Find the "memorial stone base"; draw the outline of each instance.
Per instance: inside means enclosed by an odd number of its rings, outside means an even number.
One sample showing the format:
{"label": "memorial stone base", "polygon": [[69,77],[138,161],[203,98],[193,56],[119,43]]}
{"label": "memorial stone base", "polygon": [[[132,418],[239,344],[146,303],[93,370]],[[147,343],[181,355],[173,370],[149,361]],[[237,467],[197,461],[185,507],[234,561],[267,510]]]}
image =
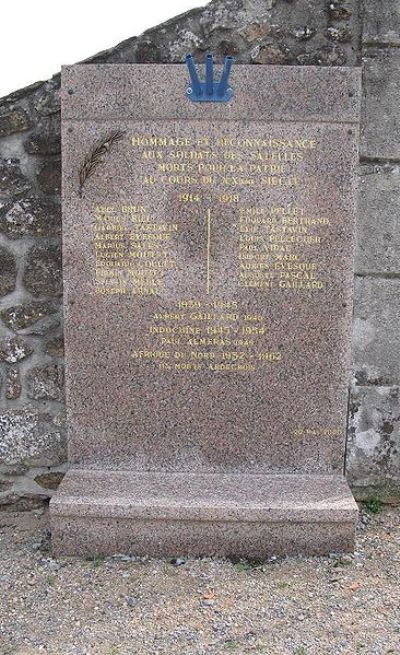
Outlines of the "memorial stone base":
{"label": "memorial stone base", "polygon": [[345,480],[339,476],[317,475],[292,475],[147,473],[73,469],[67,474],[51,504],[52,536],[54,554],[87,556],[110,555],[120,552],[157,557],[196,556],[216,556],[254,558],[265,558],[276,555],[325,555],[331,552],[347,552],[353,550],[357,507]]}

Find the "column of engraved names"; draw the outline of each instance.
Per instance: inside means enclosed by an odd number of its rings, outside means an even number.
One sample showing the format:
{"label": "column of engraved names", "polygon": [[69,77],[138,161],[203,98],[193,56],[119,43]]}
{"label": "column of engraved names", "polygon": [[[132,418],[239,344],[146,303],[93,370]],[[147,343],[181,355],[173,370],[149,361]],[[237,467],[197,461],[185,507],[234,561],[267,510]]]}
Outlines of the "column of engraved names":
{"label": "column of engraved names", "polygon": [[275,288],[283,289],[317,291],[325,288],[327,271],[323,270],[322,264],[314,256],[327,238],[325,229],[331,224],[327,217],[315,217],[308,215],[304,209],[295,205],[275,206],[271,204],[257,207],[241,206],[239,210],[239,282],[240,287],[268,290]]}
{"label": "column of engraved names", "polygon": [[282,351],[272,345],[268,324],[263,314],[246,312],[237,301],[217,300],[178,300],[171,311],[158,311],[152,315],[145,340],[148,346],[133,351],[132,356],[135,360],[155,365],[164,370],[180,372],[209,370],[215,372],[253,373],[264,364],[276,365],[283,361]]}
{"label": "column of engraved names", "polygon": [[162,290],[164,273],[174,268],[176,264],[170,253],[169,245],[172,237],[178,229],[177,223],[168,220],[158,221],[153,220],[147,209],[141,205],[124,205],[119,207],[109,206],[99,206],[95,208],[95,232],[94,236],[96,260],[96,292],[102,294],[118,294],[156,295]]}

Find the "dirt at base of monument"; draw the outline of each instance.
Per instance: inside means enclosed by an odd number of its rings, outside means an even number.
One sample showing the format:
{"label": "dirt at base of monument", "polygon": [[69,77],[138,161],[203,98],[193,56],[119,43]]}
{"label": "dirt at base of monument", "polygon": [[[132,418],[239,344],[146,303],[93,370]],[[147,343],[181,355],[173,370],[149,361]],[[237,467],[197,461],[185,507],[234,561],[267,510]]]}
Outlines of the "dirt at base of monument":
{"label": "dirt at base of monument", "polygon": [[260,563],[186,559],[170,562],[119,556],[102,560],[53,559],[48,549],[48,526],[47,509],[16,513],[0,512],[0,655],[154,655],[222,655],[226,653],[282,655],[382,655],[400,653],[400,589],[398,583],[400,572],[400,510],[388,507],[379,515],[363,514],[359,526],[355,554],[325,558],[291,558]]}

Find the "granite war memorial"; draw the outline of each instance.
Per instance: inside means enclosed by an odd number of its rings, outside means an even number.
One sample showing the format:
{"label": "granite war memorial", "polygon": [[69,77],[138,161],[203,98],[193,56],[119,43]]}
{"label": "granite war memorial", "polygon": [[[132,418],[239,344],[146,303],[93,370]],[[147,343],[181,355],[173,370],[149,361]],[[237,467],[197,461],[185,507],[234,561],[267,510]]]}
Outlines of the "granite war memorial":
{"label": "granite war memorial", "polygon": [[334,68],[233,65],[230,81],[233,95],[224,102],[195,102],[186,65],[115,65],[66,66],[62,73],[63,202],[63,250],[68,423],[70,468],[51,503],[53,546],[57,554],[104,554],[124,551],[160,556],[183,553],[264,557],[272,554],[323,553],[352,549],[357,508],[343,475],[351,349],[355,204],[361,71],[356,68]]}

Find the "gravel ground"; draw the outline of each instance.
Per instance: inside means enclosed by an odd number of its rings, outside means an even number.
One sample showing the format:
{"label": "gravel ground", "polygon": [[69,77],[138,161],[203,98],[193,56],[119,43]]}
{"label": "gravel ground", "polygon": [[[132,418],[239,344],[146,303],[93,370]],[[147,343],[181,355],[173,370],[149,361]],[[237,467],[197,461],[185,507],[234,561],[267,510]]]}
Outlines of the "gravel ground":
{"label": "gravel ground", "polygon": [[261,653],[269,655],[373,655],[400,654],[400,509],[389,508],[378,514],[363,513],[359,525],[355,556],[338,556],[333,554],[328,558],[291,558],[262,562],[240,562],[206,559],[192,559],[173,562],[118,556],[101,560],[53,559],[49,551],[47,508],[17,513],[0,512],[0,578],[2,590],[0,600],[0,655],[154,655],[211,655]]}

